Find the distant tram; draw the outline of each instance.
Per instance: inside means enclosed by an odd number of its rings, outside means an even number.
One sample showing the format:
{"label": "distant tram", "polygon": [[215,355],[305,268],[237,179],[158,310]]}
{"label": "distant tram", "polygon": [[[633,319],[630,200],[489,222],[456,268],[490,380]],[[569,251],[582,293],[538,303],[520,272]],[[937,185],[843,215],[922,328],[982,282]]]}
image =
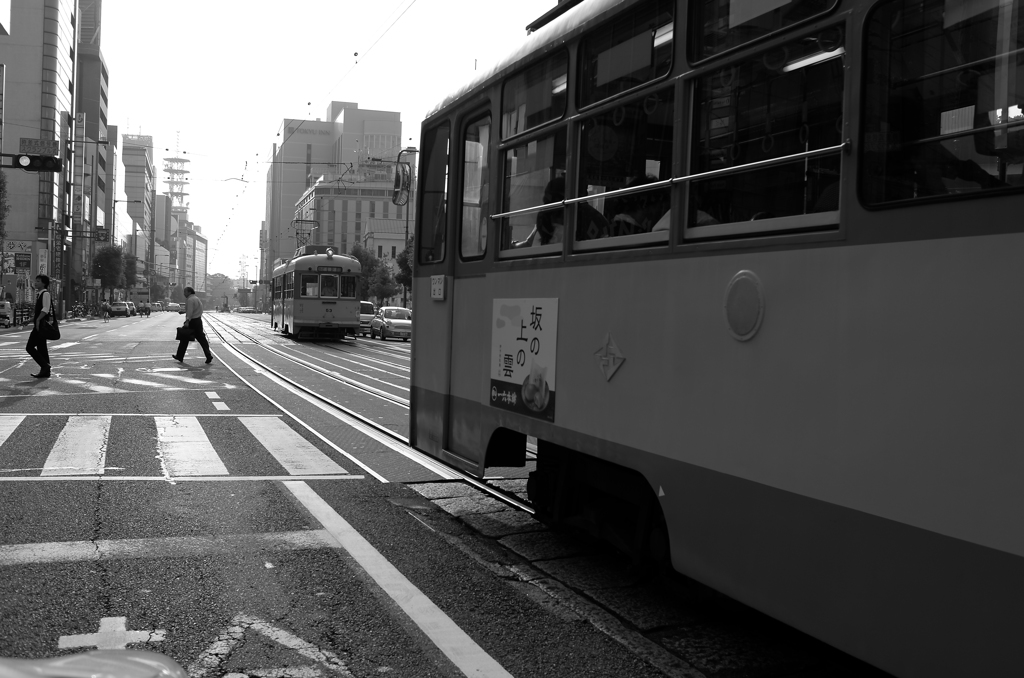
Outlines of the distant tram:
{"label": "distant tram", "polygon": [[417,192],[410,440],[416,448],[482,477],[492,468],[528,464],[526,437],[538,440],[528,495],[543,520],[600,535],[637,557],[652,558],[898,676],[1022,675],[1019,646],[1024,635],[1024,310],[1024,0],[588,0],[562,3],[544,16],[510,57],[445,99],[422,123]]}
{"label": "distant tram", "polygon": [[358,294],[360,271],[360,264],[354,257],[335,253],[332,247],[324,245],[307,245],[297,249],[293,258],[277,261],[273,272],[272,285],[273,308],[271,322],[273,328],[298,339],[341,339],[348,336],[354,337],[359,329],[359,303]]}

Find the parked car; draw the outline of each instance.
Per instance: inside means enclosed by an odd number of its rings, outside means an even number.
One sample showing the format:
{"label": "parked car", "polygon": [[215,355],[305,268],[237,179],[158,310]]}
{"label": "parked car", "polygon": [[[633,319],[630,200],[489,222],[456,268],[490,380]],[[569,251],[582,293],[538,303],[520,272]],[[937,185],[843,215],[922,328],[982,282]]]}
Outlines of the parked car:
{"label": "parked car", "polygon": [[11,327],[14,319],[14,312],[12,304],[10,301],[0,301],[0,324],[6,327]]}
{"label": "parked car", "polygon": [[169,302],[166,306],[166,310],[169,311],[182,312],[178,303],[173,302]]}
{"label": "parked car", "polygon": [[152,302],[150,306],[152,312],[161,312],[164,310],[162,302]]}
{"label": "parked car", "polygon": [[408,341],[412,334],[412,315],[411,310],[400,307],[381,307],[371,321],[370,333],[372,338],[378,336],[382,341],[389,337],[398,338]]}
{"label": "parked car", "polygon": [[360,326],[360,333],[363,337],[370,333],[371,322],[376,312],[376,309],[373,303],[368,301],[361,301],[360,304],[359,320]]}
{"label": "parked car", "polygon": [[110,302],[110,308],[109,313],[111,317],[120,316],[129,317],[131,314],[128,304],[123,301]]}
{"label": "parked car", "polygon": [[127,301],[126,303],[128,306],[129,312],[131,316],[136,316],[138,312],[135,304],[131,301]]}

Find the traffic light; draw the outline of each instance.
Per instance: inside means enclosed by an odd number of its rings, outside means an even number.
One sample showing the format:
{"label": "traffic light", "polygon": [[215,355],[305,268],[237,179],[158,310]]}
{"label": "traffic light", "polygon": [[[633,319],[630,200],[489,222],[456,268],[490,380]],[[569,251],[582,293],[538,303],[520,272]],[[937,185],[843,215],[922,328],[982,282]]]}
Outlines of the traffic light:
{"label": "traffic light", "polygon": [[62,162],[60,158],[47,156],[24,154],[16,155],[15,162],[15,166],[29,172],[60,172],[62,169]]}

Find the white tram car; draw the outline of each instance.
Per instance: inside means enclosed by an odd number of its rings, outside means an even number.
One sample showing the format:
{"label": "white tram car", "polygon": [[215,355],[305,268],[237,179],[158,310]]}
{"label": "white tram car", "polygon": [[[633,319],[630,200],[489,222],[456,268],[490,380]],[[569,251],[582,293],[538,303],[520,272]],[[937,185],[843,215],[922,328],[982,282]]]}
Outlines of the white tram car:
{"label": "white tram car", "polygon": [[543,519],[600,533],[632,553],[668,558],[675,569],[898,676],[1019,675],[1024,622],[1024,419],[1021,413],[1024,265],[1024,3],[1020,0],[722,0],[718,2],[588,0],[552,9],[512,56],[446,99],[423,121],[417,196],[411,444],[427,453],[483,477],[488,467],[526,464],[526,436],[537,437],[537,460],[527,488]]}
{"label": "white tram car", "polygon": [[359,306],[358,292],[361,267],[359,261],[352,256],[335,253],[332,247],[324,245],[306,245],[297,249],[293,258],[276,262],[272,280],[273,308],[271,322],[273,328],[298,339],[339,339],[349,336],[354,337],[359,330]]}

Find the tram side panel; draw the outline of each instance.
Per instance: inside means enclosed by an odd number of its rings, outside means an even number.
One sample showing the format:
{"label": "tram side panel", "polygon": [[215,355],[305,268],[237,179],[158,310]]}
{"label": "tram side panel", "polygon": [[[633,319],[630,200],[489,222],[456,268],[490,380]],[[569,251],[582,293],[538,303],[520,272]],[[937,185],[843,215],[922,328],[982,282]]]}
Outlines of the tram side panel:
{"label": "tram side panel", "polygon": [[[665,512],[675,567],[732,596],[899,674],[915,675],[944,642],[984,646],[1022,631],[1013,609],[1024,602],[1013,582],[1024,569],[1024,497],[1012,485],[1024,470],[1019,454],[1024,438],[1014,399],[1024,361],[1012,344],[1024,329],[1024,317],[1000,312],[1007,291],[1024,287],[1014,254],[1024,248],[1024,236],[1013,235],[659,261],[573,269],[500,274],[458,281],[457,327],[450,340],[461,365],[451,368],[451,447],[464,455],[484,447],[495,430],[512,428],[643,473]],[[487,385],[491,361],[489,299],[558,297],[557,409],[551,422],[495,408]],[[756,336],[743,342],[732,337],[723,302],[731,279],[742,270],[754,271],[764,290],[764,316]],[[609,379],[599,361],[610,337],[624,361]],[[637,295],[651,289],[672,290],[669,298]],[[962,619],[986,618],[965,631]]]}

